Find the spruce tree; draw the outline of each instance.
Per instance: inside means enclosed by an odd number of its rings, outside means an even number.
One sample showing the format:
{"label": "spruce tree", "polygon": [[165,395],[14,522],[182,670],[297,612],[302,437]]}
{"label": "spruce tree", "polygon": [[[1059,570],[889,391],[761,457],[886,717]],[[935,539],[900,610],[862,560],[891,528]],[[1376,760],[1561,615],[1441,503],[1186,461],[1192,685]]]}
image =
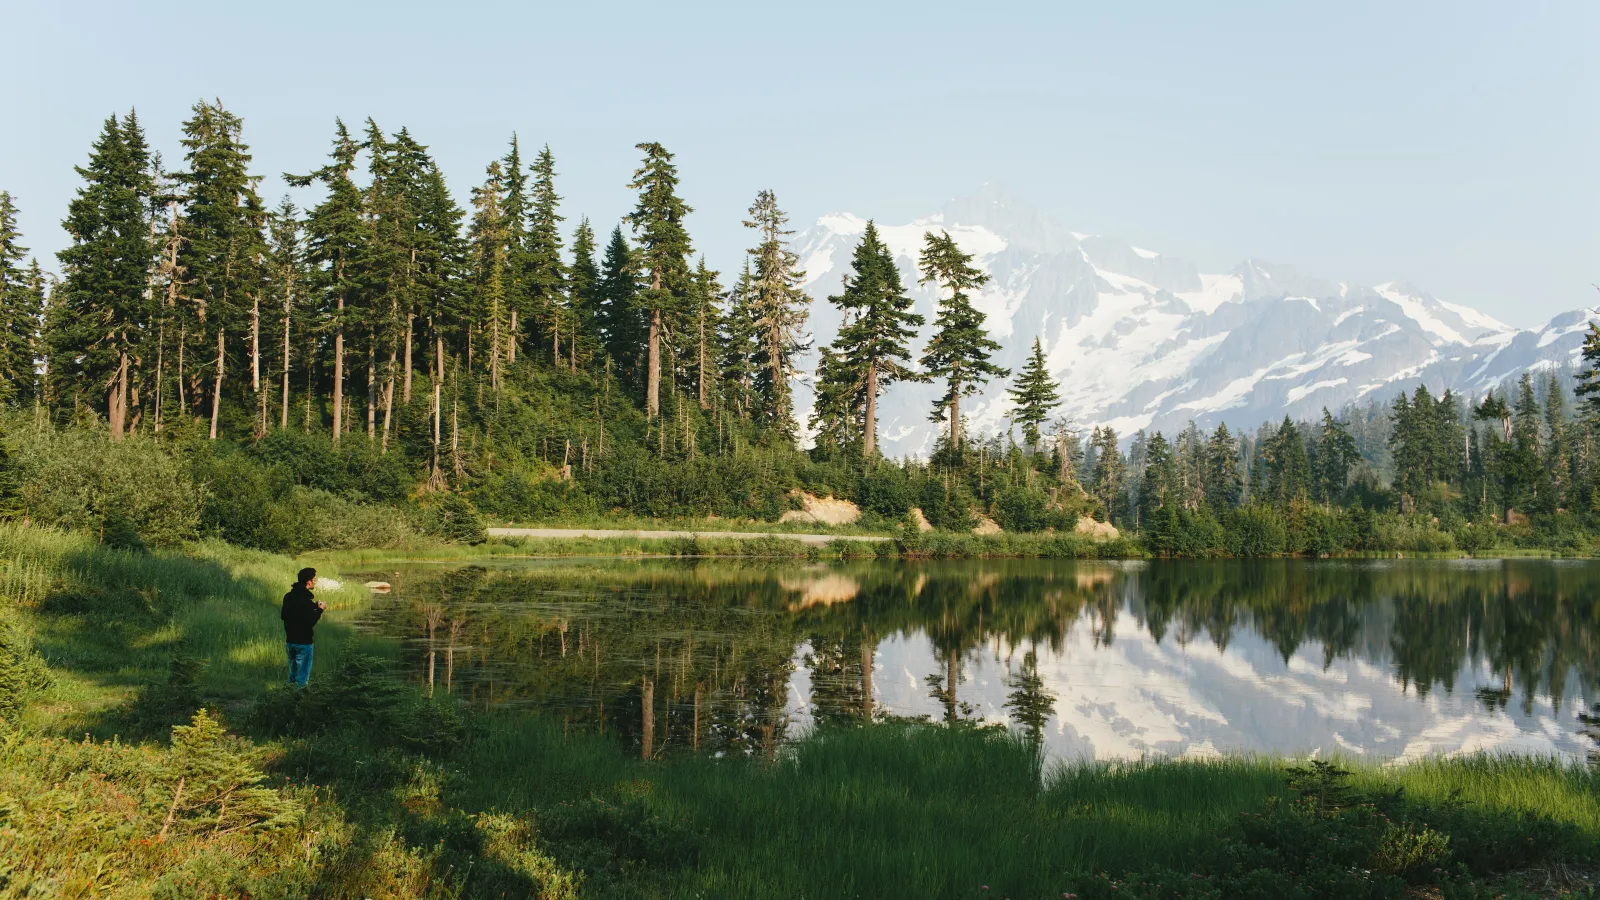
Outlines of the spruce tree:
{"label": "spruce tree", "polygon": [[1036,452],[1040,436],[1040,426],[1049,419],[1053,411],[1059,404],[1058,383],[1051,375],[1042,348],[1041,340],[1036,336],[1028,362],[1019,374],[1015,386],[1008,391],[1014,405],[1012,419],[1021,424],[1025,442],[1030,451]]}
{"label": "spruce tree", "polygon": [[60,299],[63,309],[52,337],[61,375],[72,379],[89,392],[105,389],[103,410],[114,440],[122,439],[128,420],[132,369],[153,313],[149,284],[155,256],[146,216],[155,189],[150,177],[150,155],[135,117],[131,112],[121,123],[114,115],[108,118],[92,150],[88,166],[76,168],[85,183],[70,204],[64,225],[73,243],[58,254],[64,274]]}
{"label": "spruce tree", "polygon": [[1238,443],[1225,424],[1221,423],[1208,439],[1205,450],[1204,491],[1207,503],[1215,513],[1233,509],[1241,503],[1243,494],[1243,477],[1240,467],[1240,451]]}
{"label": "spruce tree", "polygon": [[636,208],[626,219],[638,237],[638,270],[648,273],[647,287],[634,294],[646,320],[645,398],[647,418],[652,420],[660,416],[661,342],[664,328],[675,329],[689,281],[688,260],[692,250],[683,219],[693,210],[677,196],[678,174],[671,154],[658,143],[642,143],[635,146],[646,154],[629,187],[639,193]]}
{"label": "spruce tree", "polygon": [[843,292],[828,299],[844,313],[844,321],[827,360],[827,373],[819,363],[819,405],[825,373],[829,392],[845,391],[849,396],[843,406],[831,396],[828,402],[841,409],[860,410],[861,454],[869,459],[876,458],[877,402],[880,392],[896,381],[919,381],[923,377],[908,366],[910,355],[908,344],[925,320],[913,311],[913,301],[905,291],[891,251],[882,241],[874,222],[868,221],[862,239],[853,252],[852,271],[845,276]]}
{"label": "spruce tree", "polygon": [[1343,493],[1349,481],[1349,473],[1360,458],[1355,441],[1345,423],[1335,419],[1328,410],[1324,407],[1322,421],[1316,437],[1312,462],[1313,497],[1321,502],[1334,503]]}
{"label": "spruce tree", "polygon": [[1126,478],[1126,463],[1118,447],[1118,436],[1111,426],[1096,427],[1091,433],[1090,446],[1095,463],[1090,482],[1089,492],[1097,502],[1107,521],[1121,521],[1124,507],[1121,501],[1124,495]]}
{"label": "spruce tree", "polygon": [[28,250],[20,244],[22,237],[17,227],[17,209],[10,194],[0,190],[0,404],[20,405],[31,402],[36,395],[36,379],[35,360],[39,330],[42,323],[42,277],[38,275],[37,261],[27,270],[22,264]]}
{"label": "spruce tree", "polygon": [[919,263],[923,276],[920,283],[933,283],[949,294],[939,300],[934,333],[920,360],[927,375],[945,380],[947,387],[945,394],[937,401],[929,421],[939,422],[948,416],[950,449],[958,454],[961,449],[960,398],[974,394],[990,377],[1005,378],[1011,373],[989,361],[1001,346],[989,337],[984,327],[985,316],[973,307],[967,292],[981,287],[989,277],[972,265],[972,255],[962,251],[946,231],[937,236],[928,231]]}
{"label": "spruce tree", "polygon": [[[312,306],[308,300],[308,278],[299,211],[288,197],[284,197],[272,215],[269,226],[268,298],[272,301],[271,308],[278,316],[275,345],[277,353],[277,372],[281,377],[279,404],[279,428],[287,428],[289,422],[292,364],[296,358],[296,339],[304,349]],[[301,360],[302,368],[310,366],[310,359]]]}
{"label": "spruce tree", "polygon": [[522,330],[536,319],[537,302],[529,282],[532,265],[529,252],[527,226],[530,209],[527,185],[527,174],[522,165],[518,137],[513,133],[507,154],[500,162],[502,195],[498,199],[498,208],[504,223],[506,265],[503,287],[507,321],[505,339],[507,362],[514,362],[522,341]]}
{"label": "spruce tree", "polygon": [[743,271],[728,296],[726,306],[722,316],[722,377],[727,386],[727,391],[740,418],[749,419],[754,405],[754,383],[760,367],[757,327],[753,307],[750,301],[752,294],[752,273],[747,255]]}
{"label": "spruce tree", "polygon": [[595,310],[601,345],[605,353],[620,370],[625,383],[637,388],[646,386],[644,349],[649,327],[639,292],[638,263],[619,226],[613,230],[604,255],[595,289]]}
{"label": "spruce tree", "polygon": [[582,347],[582,355],[586,358],[593,355],[598,344],[600,331],[599,321],[598,284],[601,276],[595,259],[596,245],[595,235],[587,217],[581,219],[574,232],[572,251],[573,260],[568,270],[567,290],[573,325],[572,333],[577,342],[573,350],[574,368],[579,355],[578,347]]}
{"label": "spruce tree", "polygon": [[[508,290],[510,258],[509,225],[500,204],[504,195],[504,175],[499,160],[489,164],[484,185],[473,190],[474,213],[469,233],[473,274],[474,324],[469,327],[483,336],[488,357],[484,365],[492,389],[498,391],[501,385],[502,365],[510,338]],[[469,362],[473,354],[472,338],[469,333]]]}
{"label": "spruce tree", "polygon": [[805,273],[797,268],[798,256],[789,249],[787,217],[778,206],[772,190],[760,191],[749,211],[751,218],[743,223],[758,232],[758,245],[749,251],[754,264],[747,301],[753,317],[764,363],[756,378],[756,391],[761,400],[763,417],[767,426],[784,441],[792,442],[796,433],[790,382],[795,370],[793,359],[805,346],[803,331],[807,317],[808,298],[800,288]]}
{"label": "spruce tree", "polygon": [[533,165],[534,182],[528,211],[522,275],[531,311],[543,317],[551,337],[553,362],[558,369],[563,365],[563,333],[566,341],[565,351],[569,357],[575,352],[574,318],[568,294],[568,273],[562,257],[562,242],[559,227],[564,218],[558,212],[561,197],[555,192],[553,156],[547,144],[540,152]]}
{"label": "spruce tree", "polygon": [[1600,412],[1600,322],[1591,321],[1581,348],[1581,367],[1578,373],[1574,392],[1579,403],[1586,412],[1592,415]]}
{"label": "spruce tree", "polygon": [[329,164],[303,177],[285,174],[284,178],[291,186],[304,187],[315,181],[321,183],[327,192],[323,201],[312,210],[306,223],[308,257],[313,266],[313,284],[320,297],[322,327],[333,333],[332,404],[332,442],[337,445],[344,430],[345,396],[345,331],[352,323],[351,315],[361,295],[359,276],[371,236],[364,222],[361,193],[352,178],[359,149],[342,120],[336,119],[336,130]]}
{"label": "spruce tree", "polygon": [[694,330],[695,350],[695,379],[698,404],[701,409],[710,409],[713,389],[718,381],[719,361],[721,356],[720,337],[722,331],[719,305],[724,292],[718,280],[719,273],[709,269],[702,255],[692,276],[690,299],[691,326]]}

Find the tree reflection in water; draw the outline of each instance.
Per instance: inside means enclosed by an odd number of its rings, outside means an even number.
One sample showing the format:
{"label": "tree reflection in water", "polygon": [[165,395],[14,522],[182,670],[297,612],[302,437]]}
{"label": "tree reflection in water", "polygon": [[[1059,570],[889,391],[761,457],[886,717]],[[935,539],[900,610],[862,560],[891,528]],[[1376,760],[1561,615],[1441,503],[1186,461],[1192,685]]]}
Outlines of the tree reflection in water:
{"label": "tree reflection in water", "polygon": [[[891,715],[874,683],[881,642],[895,636],[925,640],[939,666],[922,674],[945,722],[971,720],[976,708],[965,696],[969,667],[982,658],[1001,660],[1008,670],[1002,716],[1039,741],[1057,701],[1039,674],[1039,661],[1066,653],[1074,628],[1086,628],[1094,651],[1116,645],[1118,628],[1138,627],[1159,645],[1184,648],[1202,640],[1223,651],[1246,632],[1265,641],[1286,664],[1308,645],[1318,649],[1323,669],[1347,659],[1383,666],[1407,695],[1454,694],[1464,673],[1492,674],[1467,687],[1483,716],[1528,712],[1541,700],[1557,710],[1596,683],[1600,566],[1583,563],[1280,560],[1124,563],[1019,561],[773,565],[720,562],[507,562],[490,566],[416,567],[387,576],[393,593],[375,600],[360,626],[401,641],[408,669],[427,690],[443,690],[485,706],[537,709],[575,728],[605,731],[648,758],[686,751],[772,755],[791,726],[791,682],[799,668],[810,684],[805,715],[819,725],[851,724]],[[1600,741],[1600,719],[1570,723]]]}

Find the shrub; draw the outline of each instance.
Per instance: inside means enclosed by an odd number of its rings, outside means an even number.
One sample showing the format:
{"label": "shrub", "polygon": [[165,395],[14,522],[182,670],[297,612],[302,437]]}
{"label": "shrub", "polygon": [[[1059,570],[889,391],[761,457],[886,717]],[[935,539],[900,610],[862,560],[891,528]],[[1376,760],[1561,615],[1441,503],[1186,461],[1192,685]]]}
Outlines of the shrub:
{"label": "shrub", "polygon": [[1284,552],[1287,541],[1287,532],[1282,519],[1276,511],[1269,507],[1258,505],[1244,506],[1234,512],[1228,525],[1227,546],[1228,552],[1235,556],[1270,556]]}
{"label": "shrub", "polygon": [[15,455],[17,498],[23,513],[39,523],[89,533],[102,540],[109,534],[117,545],[172,546],[197,536],[203,492],[169,453],[153,439],[135,434],[115,443],[104,433],[82,429],[53,429],[46,427],[29,427],[17,430],[18,443]]}
{"label": "shrub", "polygon": [[31,697],[51,683],[50,673],[44,662],[34,651],[27,633],[18,624],[0,619],[0,722],[14,723],[19,720]]}
{"label": "shrub", "polygon": [[423,533],[454,543],[481,544],[487,540],[487,532],[483,521],[471,502],[459,494],[448,492],[433,495],[422,505],[419,517],[419,525]]}
{"label": "shrub", "polygon": [[897,520],[906,516],[913,505],[909,478],[900,466],[885,464],[871,466],[857,481],[853,500],[865,511],[874,513],[888,519]]}

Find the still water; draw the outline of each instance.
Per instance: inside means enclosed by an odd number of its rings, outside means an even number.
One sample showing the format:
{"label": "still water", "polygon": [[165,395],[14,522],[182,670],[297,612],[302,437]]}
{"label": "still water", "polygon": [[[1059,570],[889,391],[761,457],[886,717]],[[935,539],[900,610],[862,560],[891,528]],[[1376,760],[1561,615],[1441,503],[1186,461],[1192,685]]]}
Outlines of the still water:
{"label": "still water", "polygon": [[899,716],[1005,725],[1038,738],[1057,759],[1116,759],[1251,751],[1396,759],[1476,751],[1554,754],[1578,760],[1598,748],[1589,705],[1600,697],[1600,563],[1581,561],[992,561],[775,564],[730,562],[515,560],[476,565],[414,565],[359,576],[392,582],[393,593],[377,597],[357,627],[398,640],[408,678],[477,706],[537,710],[572,731],[602,731],[638,754],[767,753],[820,722],[848,723]]}

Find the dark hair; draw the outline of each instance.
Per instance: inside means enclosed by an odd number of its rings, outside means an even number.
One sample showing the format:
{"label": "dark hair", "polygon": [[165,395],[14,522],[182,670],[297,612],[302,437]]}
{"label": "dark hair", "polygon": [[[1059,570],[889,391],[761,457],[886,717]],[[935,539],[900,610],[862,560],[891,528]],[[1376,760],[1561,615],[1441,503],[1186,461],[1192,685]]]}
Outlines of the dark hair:
{"label": "dark hair", "polygon": [[299,570],[297,583],[302,585],[315,579],[317,574],[315,568],[307,567]]}

